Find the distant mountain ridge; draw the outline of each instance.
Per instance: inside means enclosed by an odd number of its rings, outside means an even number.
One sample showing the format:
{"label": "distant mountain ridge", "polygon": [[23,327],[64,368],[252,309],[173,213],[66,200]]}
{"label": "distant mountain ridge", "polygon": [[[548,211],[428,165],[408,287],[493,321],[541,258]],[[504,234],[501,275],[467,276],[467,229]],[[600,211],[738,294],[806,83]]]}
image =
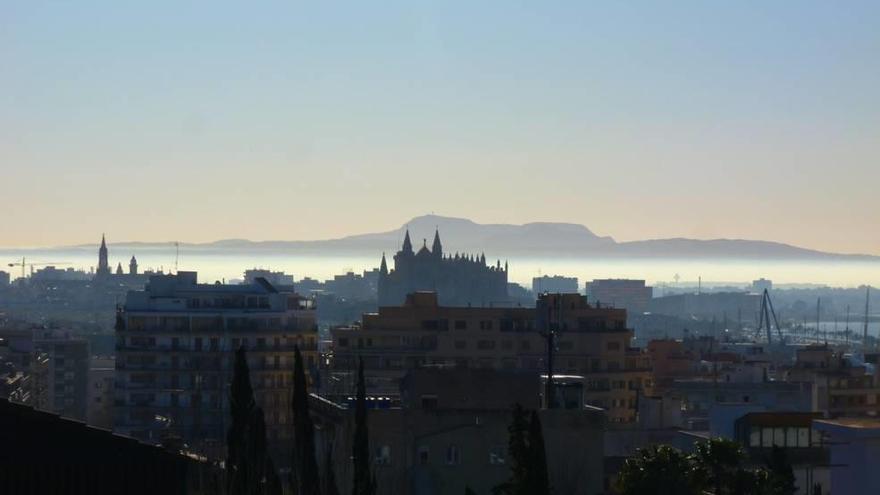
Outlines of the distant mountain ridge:
{"label": "distant mountain ridge", "polygon": [[[408,228],[415,248],[419,249],[424,241],[430,247],[435,230],[439,231],[445,252],[450,254],[455,252],[477,254],[484,252],[491,259],[519,256],[554,256],[620,258],[682,258],[855,260],[880,261],[880,256],[861,254],[843,254],[824,252],[771,241],[728,239],[699,240],[683,238],[676,238],[618,242],[609,236],[598,236],[584,225],[568,223],[538,222],[519,225],[505,224],[479,224],[468,219],[430,215],[423,215],[412,219],[398,228],[384,232],[360,234],[334,239],[305,241],[252,241],[244,239],[227,239],[204,243],[179,243],[182,249],[252,250],[259,249],[291,251],[302,254],[328,254],[332,253],[382,256],[383,252],[390,255],[398,250]],[[174,242],[149,243],[138,242],[134,243],[114,243],[115,246],[167,247]]]}

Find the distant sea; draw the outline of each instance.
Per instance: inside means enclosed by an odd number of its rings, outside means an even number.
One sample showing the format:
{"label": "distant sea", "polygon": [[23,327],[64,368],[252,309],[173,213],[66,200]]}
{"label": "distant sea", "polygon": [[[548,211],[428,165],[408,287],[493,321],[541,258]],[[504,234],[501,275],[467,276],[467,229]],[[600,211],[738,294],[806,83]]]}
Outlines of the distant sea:
{"label": "distant sea", "polygon": [[[654,285],[675,285],[676,274],[680,285],[694,284],[701,278],[705,286],[733,284],[743,285],[762,277],[773,280],[774,284],[821,284],[838,287],[854,287],[867,284],[880,288],[880,262],[864,261],[832,261],[713,259],[661,259],[639,258],[634,259],[581,257],[532,257],[519,255],[508,259],[511,281],[531,288],[531,278],[541,275],[562,275],[578,277],[580,284],[596,278],[627,278],[644,279]],[[293,274],[296,280],[307,277],[323,280],[348,271],[360,272],[379,266],[381,254],[298,253],[290,250],[255,249],[248,251],[228,248],[181,246],[175,263],[176,253],[174,246],[110,246],[109,255],[112,269],[120,262],[126,271],[132,254],[136,256],[141,270],[173,270],[176,262],[178,270],[198,271],[201,282],[228,281],[242,278],[244,269],[265,268]],[[97,264],[97,246],[88,248],[0,249],[0,263],[19,263],[24,256],[27,264],[36,263],[36,269],[52,263],[59,268],[71,267],[88,271]],[[20,276],[20,267],[1,266],[15,277]],[[487,253],[487,262],[496,263],[492,253]],[[389,267],[394,265],[389,255]]]}

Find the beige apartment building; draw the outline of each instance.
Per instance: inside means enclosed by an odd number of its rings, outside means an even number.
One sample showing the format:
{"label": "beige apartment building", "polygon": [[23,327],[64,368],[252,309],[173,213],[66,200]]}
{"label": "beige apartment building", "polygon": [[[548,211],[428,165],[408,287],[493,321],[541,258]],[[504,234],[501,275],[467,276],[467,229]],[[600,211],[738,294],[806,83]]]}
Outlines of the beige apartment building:
{"label": "beige apartment building", "polygon": [[289,450],[281,447],[292,434],[290,415],[294,353],[295,345],[302,351],[307,371],[314,371],[318,366],[317,331],[313,301],[299,296],[289,288],[281,290],[260,277],[251,285],[198,284],[195,272],[180,272],[175,275],[153,276],[143,291],[130,291],[117,316],[117,329],[114,425],[116,431],[149,442],[160,442],[166,437],[178,437],[206,454],[224,456],[226,432],[229,424],[228,385],[232,377],[234,349],[246,347],[255,399],[264,412],[269,445],[277,448],[276,462],[283,462]]}
{"label": "beige apartment building", "polygon": [[825,413],[829,418],[869,416],[876,417],[880,411],[880,385],[878,385],[878,372],[871,374],[867,372],[866,366],[853,364],[842,352],[827,345],[813,344],[798,350],[795,364],[784,373],[787,381],[812,383],[815,391],[813,410]]}
{"label": "beige apartment building", "polygon": [[404,304],[396,307],[380,307],[378,313],[364,314],[360,324],[331,329],[333,348],[330,373],[323,393],[338,396],[353,393],[353,377],[359,359],[363,359],[371,395],[395,397],[398,393],[400,380],[408,370],[425,367],[512,370],[526,370],[546,375],[548,357],[546,336],[548,328],[556,328],[553,375],[567,384],[582,387],[584,404],[604,408],[611,423],[630,423],[635,421],[638,395],[652,388],[650,362],[647,354],[631,346],[633,331],[626,328],[626,310],[590,307],[585,297],[578,294],[545,294],[540,296],[534,308],[508,307],[444,307],[439,305],[435,292],[419,292],[408,295]]}

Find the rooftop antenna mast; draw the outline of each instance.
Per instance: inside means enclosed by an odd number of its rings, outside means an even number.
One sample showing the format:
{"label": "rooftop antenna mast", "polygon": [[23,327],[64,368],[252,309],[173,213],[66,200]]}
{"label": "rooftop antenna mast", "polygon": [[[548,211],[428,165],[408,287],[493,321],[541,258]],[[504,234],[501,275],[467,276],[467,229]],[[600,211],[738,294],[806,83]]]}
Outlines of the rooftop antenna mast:
{"label": "rooftop antenna mast", "polygon": [[174,271],[176,275],[178,273],[179,253],[179,242],[175,240],[175,254]]}
{"label": "rooftop antenna mast", "polygon": [[850,305],[847,305],[846,310],[845,331],[844,329],[845,335],[845,340],[847,347],[849,344],[849,335],[850,331],[849,327],[850,315]]}
{"label": "rooftop antenna mast", "polygon": [[870,288],[870,284],[866,288],[865,311],[864,316],[863,339],[863,346],[867,349],[868,328],[869,320],[869,310]]}
{"label": "rooftop antenna mast", "polygon": [[817,298],[816,315],[816,343],[820,343],[821,337],[820,324],[821,302],[821,298],[819,297]]}

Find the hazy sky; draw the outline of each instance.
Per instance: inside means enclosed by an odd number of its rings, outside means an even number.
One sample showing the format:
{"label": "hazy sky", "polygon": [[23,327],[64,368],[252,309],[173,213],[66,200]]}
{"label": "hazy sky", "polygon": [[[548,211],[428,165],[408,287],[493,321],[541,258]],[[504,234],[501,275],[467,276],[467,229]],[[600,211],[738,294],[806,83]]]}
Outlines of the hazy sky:
{"label": "hazy sky", "polygon": [[880,254],[880,159],[880,2],[746,1],[720,2],[491,2],[411,1],[355,2],[11,1],[0,3],[0,167],[4,209],[0,246],[25,246],[93,242],[103,231],[115,240],[313,239],[394,228],[412,216],[432,212],[488,222],[569,221],[621,240],[679,236],[762,238],[829,250]]}

